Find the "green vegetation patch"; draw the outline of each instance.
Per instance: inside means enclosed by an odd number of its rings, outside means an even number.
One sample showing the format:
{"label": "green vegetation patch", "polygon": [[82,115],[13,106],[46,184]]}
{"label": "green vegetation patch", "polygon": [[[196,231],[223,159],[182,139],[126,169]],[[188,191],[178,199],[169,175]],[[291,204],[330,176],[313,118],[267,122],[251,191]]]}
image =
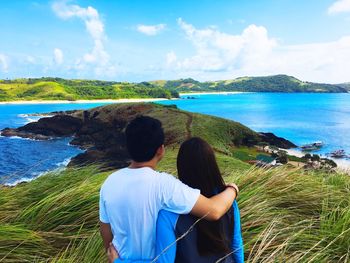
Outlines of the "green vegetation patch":
{"label": "green vegetation patch", "polygon": [[257,155],[262,155],[270,156],[270,155],[259,152],[256,148],[252,147],[240,147],[238,148],[233,148],[232,151],[232,156],[239,160],[247,162],[247,161],[256,160]]}
{"label": "green vegetation patch", "polygon": [[258,135],[256,133],[245,126],[239,123],[231,121],[216,117],[198,114],[192,114],[193,118],[192,125],[192,136],[198,136],[204,139],[214,146],[214,148],[225,153],[230,154],[232,147],[246,145],[254,142],[255,143],[259,141]]}
{"label": "green vegetation patch", "polygon": [[167,89],[174,90],[180,92],[208,92],[229,91],[252,92],[321,92],[338,92],[343,93],[348,91],[350,85],[345,84],[335,85],[300,81],[294,77],[285,75],[274,75],[276,76],[256,77],[241,77],[236,79],[220,81],[212,81],[200,82],[190,78],[186,79],[150,82],[159,85]]}
{"label": "green vegetation patch", "polygon": [[68,80],[57,78],[42,78],[38,79],[26,79],[4,80],[0,82],[0,101],[23,100],[72,100],[109,99],[134,98],[170,98],[179,96],[177,92],[168,90],[156,85],[151,84],[147,82],[137,83],[118,82],[89,80]]}

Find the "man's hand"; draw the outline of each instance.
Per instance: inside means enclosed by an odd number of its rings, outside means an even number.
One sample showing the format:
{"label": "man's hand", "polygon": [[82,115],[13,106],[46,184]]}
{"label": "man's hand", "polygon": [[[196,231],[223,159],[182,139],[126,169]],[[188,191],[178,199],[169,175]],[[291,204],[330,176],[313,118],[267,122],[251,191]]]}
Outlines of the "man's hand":
{"label": "man's hand", "polygon": [[113,263],[115,260],[119,258],[119,255],[116,249],[115,248],[112,243],[110,243],[108,248],[107,251],[108,261],[109,263]]}
{"label": "man's hand", "polygon": [[200,195],[196,203],[190,213],[198,217],[205,217],[206,220],[213,221],[219,220],[231,207],[233,202],[236,197],[238,193],[238,187],[234,184],[229,184],[227,188],[222,192],[210,198],[206,198],[204,195]]}
{"label": "man's hand", "polygon": [[236,193],[236,197],[237,197],[239,193],[239,189],[237,185],[234,183],[230,183],[226,184],[227,187],[231,187],[235,189]]}

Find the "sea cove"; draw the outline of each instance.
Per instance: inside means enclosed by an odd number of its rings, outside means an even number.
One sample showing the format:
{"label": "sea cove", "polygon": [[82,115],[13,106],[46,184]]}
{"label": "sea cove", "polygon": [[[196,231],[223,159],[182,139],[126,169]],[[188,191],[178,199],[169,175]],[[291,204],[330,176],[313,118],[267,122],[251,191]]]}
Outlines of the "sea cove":
{"label": "sea cove", "polygon": [[[199,113],[203,113],[238,121],[256,131],[267,132],[272,132],[279,136],[287,139],[298,145],[318,140],[324,141],[325,146],[316,153],[324,155],[332,150],[342,149],[350,153],[350,140],[348,134],[350,134],[350,94],[316,94],[298,93],[294,94],[278,93],[239,93],[235,94],[193,94],[194,99],[187,99],[188,95],[181,96],[183,99],[156,102],[163,104],[175,104],[181,109]],[[0,137],[0,146],[2,150],[0,154],[0,183],[12,184],[17,182],[29,180],[46,171],[63,166],[68,162],[70,158],[80,153],[80,149],[69,145],[70,138],[47,141],[36,141],[13,138]],[[109,103],[99,103],[83,103],[73,104],[69,103],[51,104],[38,104],[0,105],[0,129],[7,127],[17,127],[29,122],[37,120],[41,116],[35,117],[25,115],[32,113],[43,113],[79,109],[87,109],[108,104]]]}

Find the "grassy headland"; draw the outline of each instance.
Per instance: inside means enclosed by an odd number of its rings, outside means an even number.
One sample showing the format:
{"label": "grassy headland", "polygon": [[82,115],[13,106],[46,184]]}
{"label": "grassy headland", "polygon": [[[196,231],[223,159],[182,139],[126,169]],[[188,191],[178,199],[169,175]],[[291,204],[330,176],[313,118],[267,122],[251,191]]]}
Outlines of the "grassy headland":
{"label": "grassy headland", "polygon": [[[321,171],[307,171],[285,167],[266,170],[255,168],[242,161],[247,156],[242,154],[243,150],[252,155],[254,151],[245,147],[246,138],[257,138],[258,134],[241,124],[213,117],[181,111],[170,107],[148,104],[136,105],[111,105],[90,110],[88,114],[83,112],[74,113],[94,117],[90,120],[102,125],[102,119],[117,123],[111,116],[118,116],[122,119],[144,110],[146,114],[161,119],[167,134],[167,150],[165,159],[160,163],[159,169],[176,175],[176,159],[179,143],[189,136],[200,136],[209,141],[216,150],[220,168],[227,182],[236,182],[241,190],[238,202],[241,209],[242,225],[247,262],[350,262],[350,177],[344,174]],[[101,239],[98,232],[98,203],[100,186],[112,170],[102,171],[92,164],[84,167],[70,167],[64,171],[54,172],[43,176],[29,183],[20,184],[15,187],[0,187],[0,262],[103,262],[105,258]],[[124,116],[116,114],[124,111]],[[93,133],[96,138],[98,133]]]}
{"label": "grassy headland", "polygon": [[177,93],[165,89],[145,82],[141,83],[114,82],[110,81],[86,80],[69,80],[58,78],[42,78],[38,79],[26,79],[0,80],[0,101],[19,101],[42,100],[66,100],[70,101],[81,100],[123,99],[138,98],[171,98],[178,97]]}
{"label": "grassy headland", "polygon": [[151,83],[167,89],[185,93],[190,92],[228,92],[232,91],[245,92],[273,92],[298,93],[302,92],[321,93],[342,93],[350,90],[340,85],[325,84],[309,82],[305,82],[291,76],[283,75],[274,75],[276,76],[258,77],[242,77],[230,80],[214,81],[200,82],[190,78],[187,79],[173,80],[168,81],[164,80],[149,82]]}

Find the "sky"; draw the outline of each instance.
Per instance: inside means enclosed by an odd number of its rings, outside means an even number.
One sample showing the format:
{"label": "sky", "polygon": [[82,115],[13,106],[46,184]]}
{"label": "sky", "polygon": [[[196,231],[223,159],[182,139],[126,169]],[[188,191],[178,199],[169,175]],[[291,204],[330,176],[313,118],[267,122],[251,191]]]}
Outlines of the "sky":
{"label": "sky", "polygon": [[73,79],[94,79],[137,82],[164,79],[194,78],[201,81],[231,79],[244,76],[264,76],[278,74],[288,74],[305,81],[332,83],[350,82],[350,0],[161,0],[70,0],[36,0],[0,0],[0,79],[36,77],[59,77]]}

